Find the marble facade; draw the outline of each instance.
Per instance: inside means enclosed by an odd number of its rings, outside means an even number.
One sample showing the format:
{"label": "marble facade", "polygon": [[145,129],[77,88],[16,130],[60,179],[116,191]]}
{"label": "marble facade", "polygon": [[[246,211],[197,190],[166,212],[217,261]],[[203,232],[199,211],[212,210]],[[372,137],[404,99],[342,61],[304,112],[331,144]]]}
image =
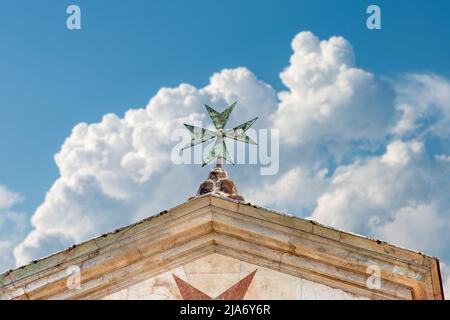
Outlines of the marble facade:
{"label": "marble facade", "polygon": [[[174,208],[134,224],[93,239],[22,267],[0,275],[0,299],[181,299],[182,295],[174,276],[180,279],[192,288],[214,298],[242,281],[248,275],[257,270],[250,282],[234,290],[246,293],[243,299],[443,299],[443,294],[438,259],[424,254],[397,247],[387,243],[334,229],[311,221],[275,212],[244,202],[209,194],[190,200]],[[80,283],[76,288],[69,287],[67,269],[78,267]],[[379,272],[379,287],[369,287],[367,281],[372,275],[368,270],[375,266]]]}

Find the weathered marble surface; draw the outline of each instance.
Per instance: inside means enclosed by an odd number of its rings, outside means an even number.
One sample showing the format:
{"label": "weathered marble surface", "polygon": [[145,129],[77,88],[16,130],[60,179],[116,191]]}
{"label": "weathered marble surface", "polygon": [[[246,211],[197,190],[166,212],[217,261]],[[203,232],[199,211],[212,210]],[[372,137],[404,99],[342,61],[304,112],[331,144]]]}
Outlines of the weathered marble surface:
{"label": "weathered marble surface", "polygon": [[215,297],[229,288],[256,269],[256,273],[244,299],[286,299],[290,300],[327,299],[340,300],[365,299],[344,291],[307,280],[255,265],[222,255],[214,253],[152,278],[143,281],[106,296],[102,299],[112,299],[116,300],[129,299],[147,300],[160,299],[181,299],[180,293],[172,276],[174,274],[194,287],[211,296]]}
{"label": "weathered marble surface", "polygon": [[[359,297],[374,299],[443,299],[438,260],[427,255],[324,226],[315,222],[275,212],[246,203],[238,202],[212,195],[204,195],[157,215],[93,239],[22,267],[0,275],[0,299],[98,299],[102,298],[171,299],[180,298],[180,293],[171,273],[175,273],[179,282],[183,281],[183,288],[195,287],[199,290],[204,290],[207,297],[216,297],[236,282],[245,283],[246,299],[351,299]],[[68,276],[67,269],[78,268],[81,283],[75,291],[67,286]],[[372,267],[379,268],[381,282],[379,288],[371,288],[366,284],[370,274],[367,270]],[[257,268],[258,272],[250,283],[243,280]],[[244,292],[234,289],[229,292]]]}

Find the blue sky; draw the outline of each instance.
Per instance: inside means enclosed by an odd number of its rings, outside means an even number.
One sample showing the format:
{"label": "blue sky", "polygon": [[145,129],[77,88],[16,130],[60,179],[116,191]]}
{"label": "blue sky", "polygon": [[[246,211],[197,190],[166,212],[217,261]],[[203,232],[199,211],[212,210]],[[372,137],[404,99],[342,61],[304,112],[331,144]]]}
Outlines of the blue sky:
{"label": "blue sky", "polygon": [[[450,254],[443,249],[423,244],[418,236],[415,242],[397,229],[405,215],[418,224],[407,224],[413,235],[425,214],[428,222],[424,235],[450,234],[450,218],[444,187],[450,185],[450,140],[446,129],[450,123],[449,91],[450,67],[450,2],[441,0],[344,1],[137,1],[22,1],[2,1],[0,12],[0,185],[19,195],[5,205],[0,204],[0,254],[3,246],[11,257],[13,249],[32,230],[31,217],[37,232],[35,238],[28,236],[22,255],[37,257],[142,217],[155,210],[170,207],[193,193],[205,170],[198,167],[175,169],[166,166],[165,175],[155,169],[139,183],[129,177],[143,173],[134,171],[135,161],[118,174],[115,156],[127,147],[101,140],[115,131],[140,130],[138,122],[118,125],[128,110],[145,108],[152,98],[149,120],[137,111],[132,115],[145,123],[156,120],[180,127],[166,119],[190,114],[195,120],[198,111],[182,97],[195,97],[199,108],[209,99],[227,102],[227,93],[237,98],[242,112],[260,116],[259,124],[268,124],[270,115],[283,106],[289,113],[278,112],[272,125],[284,128],[301,140],[291,141],[282,135],[280,173],[273,177],[252,177],[255,171],[246,167],[230,169],[248,196],[270,207],[316,218],[321,222],[443,256],[446,263],[450,262]],[[324,71],[313,62],[289,61],[292,56],[303,52],[316,54],[318,61],[326,61],[325,54],[312,45],[320,40],[332,50],[343,50],[344,63],[330,51],[337,62]],[[328,105],[320,106],[319,85],[313,83],[302,71],[306,70],[332,87],[329,99],[337,111],[321,124],[315,120]],[[66,29],[66,9],[71,3],[81,7],[82,30]],[[382,30],[366,29],[368,4],[379,4],[382,14]],[[3,227],[1,214],[9,215],[11,210],[21,214],[20,233]],[[172,178],[180,173],[190,175],[179,197],[170,197]],[[146,147],[133,140],[140,152],[148,155],[165,150],[162,146]],[[375,199],[364,199],[361,185],[369,185],[381,195]],[[70,218],[59,226],[53,223],[64,216],[88,222],[78,228]],[[341,74],[347,60],[354,54],[356,62],[349,62],[353,75]],[[293,180],[299,196],[285,196],[286,189]],[[345,214],[371,213],[365,219],[353,224],[355,218]],[[385,194],[380,186],[396,182],[398,187]],[[91,211],[99,213],[95,222],[79,213]],[[177,88],[182,82],[195,86],[161,92],[162,87]],[[60,155],[61,176],[54,158],[70,136]],[[80,122],[99,125],[80,127],[71,135],[72,129]],[[347,195],[346,202],[331,197],[337,193]],[[129,190],[136,192],[124,201],[120,196]],[[349,82],[340,87],[338,74]],[[7,226],[20,220],[9,216]],[[86,127],[92,129],[90,138],[84,136]],[[350,97],[344,96],[347,88],[355,91]],[[11,238],[8,232],[20,234],[22,238]],[[313,92],[311,100],[298,98]],[[102,118],[112,112],[119,118]],[[119,209],[129,215],[117,218]],[[30,247],[43,249],[27,254]],[[282,91],[289,93],[283,98],[276,96]],[[263,195],[274,194],[271,202]],[[293,39],[299,44],[293,53]],[[379,185],[373,180],[382,174]],[[337,213],[327,217],[330,208]],[[143,140],[151,142],[152,133]],[[362,130],[369,124],[373,131]],[[129,159],[122,155],[120,164]]]}
{"label": "blue sky", "polygon": [[[0,28],[1,45],[0,56],[0,151],[0,181],[27,197],[20,207],[31,213],[41,201],[58,174],[53,158],[74,125],[81,121],[97,122],[104,113],[113,112],[121,115],[129,108],[145,105],[150,97],[162,86],[175,86],[184,81],[201,87],[211,74],[224,68],[246,66],[261,79],[279,89],[283,87],[277,74],[284,68],[291,51],[289,44],[295,33],[304,30],[311,30],[320,37],[342,35],[354,45],[358,64],[373,72],[389,75],[413,71],[430,71],[450,76],[450,40],[450,24],[447,19],[450,9],[448,1],[393,1],[375,1],[382,8],[382,30],[370,31],[365,27],[366,7],[374,1],[285,1],[278,3],[270,1],[115,1],[2,1]],[[70,31],[65,28],[66,9],[69,4],[78,4],[82,11],[82,31]]]}

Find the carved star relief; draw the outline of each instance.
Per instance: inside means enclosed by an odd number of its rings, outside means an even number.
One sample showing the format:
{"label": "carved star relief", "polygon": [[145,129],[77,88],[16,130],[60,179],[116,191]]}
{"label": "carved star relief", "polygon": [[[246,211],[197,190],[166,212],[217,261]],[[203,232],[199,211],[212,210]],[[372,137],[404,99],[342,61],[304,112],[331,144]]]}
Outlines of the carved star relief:
{"label": "carved star relief", "polygon": [[247,292],[257,270],[255,270],[228,289],[215,298],[213,298],[199,290],[180,278],[173,274],[172,275],[176,283],[181,295],[184,300],[242,300]]}

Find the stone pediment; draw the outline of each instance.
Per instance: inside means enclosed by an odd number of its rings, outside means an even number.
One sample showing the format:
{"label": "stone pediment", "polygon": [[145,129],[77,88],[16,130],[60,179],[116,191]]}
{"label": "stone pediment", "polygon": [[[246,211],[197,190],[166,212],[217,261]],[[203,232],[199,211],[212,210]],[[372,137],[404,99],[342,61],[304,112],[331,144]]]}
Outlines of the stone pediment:
{"label": "stone pediment", "polygon": [[[311,298],[334,299],[443,299],[438,260],[432,257],[353,234],[326,227],[311,221],[278,213],[246,203],[209,194],[205,194],[158,215],[83,243],[0,276],[0,296],[4,299],[83,299],[166,298],[175,299],[199,297],[186,292],[200,292],[210,298],[216,298],[227,291],[227,298],[236,298],[243,294],[245,299],[306,299]],[[67,287],[68,271],[74,266],[80,270],[80,287],[71,289]],[[368,278],[374,275],[374,269],[380,277],[379,286],[368,286]]]}

